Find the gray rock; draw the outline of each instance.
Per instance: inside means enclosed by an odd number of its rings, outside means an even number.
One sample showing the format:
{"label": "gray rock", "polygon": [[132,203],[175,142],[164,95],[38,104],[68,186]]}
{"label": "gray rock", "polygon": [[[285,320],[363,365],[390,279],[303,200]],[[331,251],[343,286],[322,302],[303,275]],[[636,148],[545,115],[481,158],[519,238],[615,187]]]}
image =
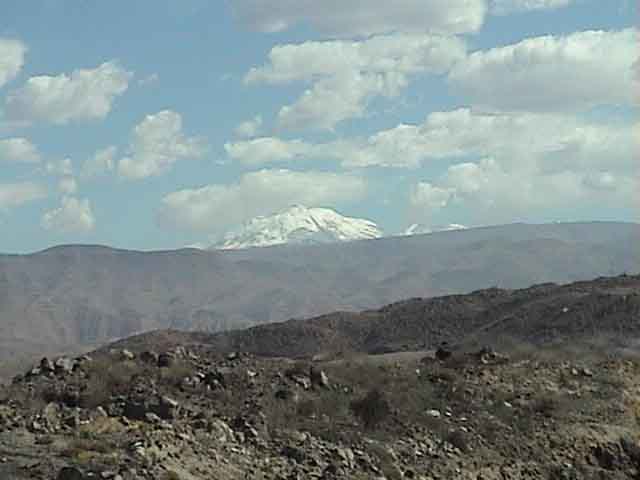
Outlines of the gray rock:
{"label": "gray rock", "polygon": [[171,420],[176,418],[178,410],[179,404],[177,401],[165,396],[161,398],[159,404],[155,409],[155,413],[163,420]]}
{"label": "gray rock", "polygon": [[49,372],[54,371],[55,367],[52,361],[46,357],[45,357],[41,359],[40,364],[40,370],[43,372]]}
{"label": "gray rock", "polygon": [[135,354],[132,352],[126,349],[123,349],[120,354],[122,359],[130,361],[135,359]]}
{"label": "gray rock", "polygon": [[147,412],[145,415],[145,419],[148,423],[157,424],[161,423],[162,419],[156,414],[152,412]]}
{"label": "gray rock", "polygon": [[226,358],[227,358],[228,361],[234,361],[238,359],[239,358],[239,354],[236,352],[232,352],[228,354]]}
{"label": "gray rock", "polygon": [[234,433],[227,423],[219,419],[214,419],[209,423],[207,428],[209,432],[215,440],[221,443],[231,442],[234,438]]}
{"label": "gray rock", "polygon": [[310,377],[311,381],[314,386],[319,386],[325,388],[329,388],[329,381],[328,377],[324,371],[320,369],[314,368],[316,367],[311,367],[310,372]]}
{"label": "gray rock", "polygon": [[64,374],[72,372],[74,366],[74,362],[72,359],[65,357],[59,357],[54,363],[54,368],[57,373],[62,373]]}
{"label": "gray rock", "polygon": [[295,375],[291,377],[294,382],[300,386],[307,390],[311,387],[311,381],[309,377],[302,375]]}

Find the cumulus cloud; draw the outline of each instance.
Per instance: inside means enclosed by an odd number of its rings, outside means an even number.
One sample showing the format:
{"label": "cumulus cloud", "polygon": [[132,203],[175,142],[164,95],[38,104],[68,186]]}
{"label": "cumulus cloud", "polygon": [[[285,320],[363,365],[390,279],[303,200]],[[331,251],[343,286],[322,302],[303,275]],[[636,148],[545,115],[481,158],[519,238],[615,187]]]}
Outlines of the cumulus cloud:
{"label": "cumulus cloud", "polygon": [[482,26],[487,9],[485,0],[398,0],[391,2],[384,0],[368,0],[365,4],[358,0],[236,0],[233,5],[237,16],[246,24],[255,29],[266,32],[279,32],[301,24],[309,24],[327,35],[340,37],[367,36],[384,33],[399,32],[423,32],[456,33],[475,32]]}
{"label": "cumulus cloud", "polygon": [[69,176],[73,175],[73,164],[71,158],[67,158],[59,160],[50,161],[45,164],[45,171],[47,174],[59,176]]}
{"label": "cumulus cloud", "polygon": [[38,184],[31,182],[20,182],[18,183],[0,183],[0,210],[6,210],[46,197],[47,193],[45,188]]}
{"label": "cumulus cloud", "polygon": [[66,196],[62,198],[60,207],[45,213],[41,220],[41,225],[44,230],[51,230],[60,233],[86,233],[92,231],[95,226],[95,220],[89,200]]}
{"label": "cumulus cloud", "polygon": [[62,194],[67,195],[72,195],[77,192],[78,186],[76,179],[72,176],[66,176],[59,180],[58,185],[58,189]]}
{"label": "cumulus cloud", "polygon": [[242,176],[237,183],[227,185],[215,184],[200,188],[180,190],[164,197],[158,216],[159,223],[166,228],[173,228],[213,233],[222,232],[233,226],[258,215],[268,214],[297,203],[312,205],[321,205],[332,206],[362,198],[366,192],[366,183],[362,178],[352,175],[310,171],[300,172],[283,170],[262,170],[248,173]]}
{"label": "cumulus cloud", "polygon": [[184,134],[181,115],[170,110],[165,110],[153,115],[147,115],[143,121],[134,128],[133,137],[130,147],[130,155],[118,161],[118,172],[120,176],[130,179],[139,179],[163,174],[170,170],[177,161],[185,159],[201,157],[206,151],[206,146],[203,140],[197,137],[189,137]]}
{"label": "cumulus cloud", "polygon": [[631,125],[620,126],[586,122],[573,116],[556,114],[512,113],[484,113],[465,108],[452,111],[431,113],[423,123],[418,125],[400,125],[363,139],[340,140],[326,143],[313,144],[298,140],[285,140],[269,137],[231,143],[225,146],[227,153],[232,160],[249,165],[325,159],[337,160],[346,168],[379,167],[415,168],[434,160],[454,160],[458,157],[476,157],[493,156],[523,163],[537,162],[549,171],[561,169],[569,165],[593,166],[604,164],[630,167],[634,164],[633,154],[635,150],[637,133]]}
{"label": "cumulus cloud", "polygon": [[236,137],[247,138],[253,138],[259,135],[262,125],[263,121],[261,116],[257,114],[253,119],[243,122],[236,127],[235,131]]}
{"label": "cumulus cloud", "polygon": [[547,36],[526,39],[516,44],[473,53],[454,67],[448,77],[452,87],[468,98],[476,105],[498,110],[547,111],[581,110],[600,105],[624,105],[633,103],[636,89],[640,87],[633,65],[638,59],[637,39],[638,33],[636,29],[631,28],[618,31],[583,31],[564,36]]}
{"label": "cumulus cloud", "polygon": [[309,42],[276,46],[270,51],[268,63],[260,67],[252,68],[245,76],[245,83],[250,84],[264,83],[274,85],[303,82],[312,84],[295,103],[283,107],[278,113],[278,125],[284,129],[307,128],[331,129],[338,123],[349,118],[362,117],[369,102],[377,96],[395,97],[408,85],[411,76],[424,73],[439,74],[446,73],[454,63],[465,57],[466,47],[463,41],[457,38],[421,34],[397,34],[375,37],[361,41],[341,41]]}
{"label": "cumulus cloud", "polygon": [[114,171],[116,164],[115,158],[117,153],[117,149],[114,145],[106,148],[99,150],[91,157],[85,161],[82,167],[82,176],[85,178],[94,178]]}
{"label": "cumulus cloud", "polygon": [[41,156],[36,146],[27,139],[25,138],[10,138],[6,139],[0,139],[0,162],[33,163],[37,163],[41,161]]}
{"label": "cumulus cloud", "polygon": [[551,10],[566,7],[575,2],[575,0],[491,0],[491,13],[498,15],[504,15],[514,13],[541,10]]}
{"label": "cumulus cloud", "polygon": [[2,87],[11,80],[15,78],[21,70],[24,64],[24,59],[27,49],[25,45],[20,41],[14,39],[0,38],[0,87]]}
{"label": "cumulus cloud", "polygon": [[476,162],[466,162],[453,165],[440,177],[430,182],[420,182],[415,185],[409,200],[413,211],[420,211],[423,216],[429,216],[443,209],[460,207],[470,217],[483,219],[487,221],[502,222],[544,213],[550,208],[562,206],[595,206],[628,207],[632,205],[635,197],[634,193],[639,185],[634,175],[604,170],[568,170],[545,172],[535,168],[522,167],[514,169],[492,158],[486,158]]}
{"label": "cumulus cloud", "polygon": [[438,209],[446,207],[455,193],[455,189],[446,187],[439,187],[427,182],[418,182],[410,193],[410,202],[413,207],[425,207],[431,210]]}
{"label": "cumulus cloud", "polygon": [[246,165],[260,165],[269,163],[286,162],[313,156],[315,147],[300,140],[293,140],[287,141],[273,137],[262,137],[254,139],[232,143],[226,143],[224,147],[230,158]]}
{"label": "cumulus cloud", "polygon": [[133,74],[123,69],[116,61],[109,61],[93,69],[80,69],[73,71],[70,75],[64,74],[56,76],[37,76],[29,78],[24,86],[9,93],[7,99],[7,117],[12,120],[30,123],[39,121],[62,125],[75,121],[99,119],[105,118],[111,110],[115,99],[126,91]]}

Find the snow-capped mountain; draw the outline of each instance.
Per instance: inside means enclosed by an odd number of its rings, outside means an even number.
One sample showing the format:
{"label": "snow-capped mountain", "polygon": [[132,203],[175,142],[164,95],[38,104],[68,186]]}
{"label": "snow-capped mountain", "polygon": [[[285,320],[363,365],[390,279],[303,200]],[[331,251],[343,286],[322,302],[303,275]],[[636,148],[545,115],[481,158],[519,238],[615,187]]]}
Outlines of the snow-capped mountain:
{"label": "snow-capped mountain", "polygon": [[438,232],[459,230],[463,230],[469,228],[465,226],[460,224],[451,224],[440,226],[428,226],[415,223],[417,224],[413,224],[404,231],[403,235],[413,235],[426,234]]}
{"label": "snow-capped mountain", "polygon": [[261,247],[285,244],[298,244],[329,243],[378,238],[382,236],[382,232],[374,222],[368,220],[343,216],[333,210],[325,208],[312,208],[296,205],[284,211],[268,216],[260,216],[246,222],[242,227],[226,234],[221,242],[211,245],[210,249],[238,249],[254,247]]}

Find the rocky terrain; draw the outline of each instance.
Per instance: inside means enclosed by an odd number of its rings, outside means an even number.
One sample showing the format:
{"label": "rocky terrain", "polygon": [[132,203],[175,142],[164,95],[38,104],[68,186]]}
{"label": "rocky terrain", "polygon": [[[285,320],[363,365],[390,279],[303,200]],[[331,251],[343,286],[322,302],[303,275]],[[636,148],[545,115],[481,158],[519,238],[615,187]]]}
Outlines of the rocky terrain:
{"label": "rocky terrain", "polygon": [[[159,331],[127,339],[82,356],[43,359],[0,390],[0,478],[73,480],[98,479],[128,480],[261,479],[467,479],[472,480],[543,479],[640,479],[640,357],[637,352],[640,276],[622,276],[560,286],[547,284],[516,291],[490,289],[459,296],[401,302],[357,316],[337,315],[223,334]],[[287,345],[277,357],[268,353],[275,338]],[[338,327],[331,341],[327,325]],[[431,333],[418,339],[416,327]]]}
{"label": "rocky terrain", "polygon": [[156,329],[218,331],[297,318],[307,318],[340,310],[355,312],[412,297],[428,297],[465,292],[493,285],[503,288],[519,288],[542,282],[565,282],[627,272],[635,274],[640,263],[640,225],[615,223],[587,223],[583,224],[517,225],[481,228],[325,245],[287,246],[228,251],[203,251],[194,249],[160,252],[136,252],[96,246],[62,246],[29,255],[0,255],[0,374],[24,368],[38,355],[74,351],[83,352],[117,339]]}

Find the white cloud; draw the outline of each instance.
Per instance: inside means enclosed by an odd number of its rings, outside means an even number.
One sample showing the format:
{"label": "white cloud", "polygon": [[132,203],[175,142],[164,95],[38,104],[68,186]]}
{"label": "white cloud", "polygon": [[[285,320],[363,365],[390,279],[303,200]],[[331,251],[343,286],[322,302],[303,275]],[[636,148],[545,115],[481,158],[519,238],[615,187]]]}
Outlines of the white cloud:
{"label": "white cloud", "polygon": [[45,170],[47,174],[59,176],[69,176],[73,175],[73,164],[70,158],[66,158],[61,160],[51,161],[47,162],[45,166]]}
{"label": "white cloud", "polygon": [[348,37],[397,32],[409,32],[416,33],[427,32],[452,33],[475,32],[482,26],[487,8],[485,0],[397,0],[393,2],[386,0],[368,0],[365,7],[361,0],[234,0],[234,10],[240,19],[251,27],[266,32],[276,32],[285,30],[301,23],[311,24],[318,30],[331,36]]}
{"label": "white cloud", "polygon": [[287,162],[311,156],[313,156],[314,146],[299,140],[286,141],[273,137],[262,137],[254,139],[225,144],[224,148],[231,159],[247,165],[260,165],[270,163],[283,162]]}
{"label": "white cloud", "polygon": [[78,186],[76,179],[72,176],[66,176],[59,180],[58,185],[58,189],[62,194],[67,195],[72,195],[77,192]]}
{"label": "white cloud", "polygon": [[19,183],[0,183],[0,210],[6,210],[10,208],[19,206],[46,197],[47,193],[45,188],[38,184],[31,182],[21,182]]}
{"label": "white cloud", "polygon": [[488,114],[466,109],[460,109],[456,111],[431,113],[422,125],[401,125],[393,129],[381,132],[371,137],[354,150],[356,154],[344,160],[345,165],[355,167],[374,165],[415,167],[427,161],[467,156],[496,156],[502,158],[511,158],[515,162],[545,161],[550,169],[559,162],[569,160],[573,163],[596,163],[614,156],[617,161],[628,163],[633,161],[631,152],[634,144],[632,128],[589,123],[572,116],[562,115],[522,113],[518,114]]}
{"label": "white cloud", "polygon": [[633,67],[638,58],[638,33],[636,29],[630,28],[620,31],[587,31],[574,33],[566,36],[546,36],[527,39],[513,45],[475,52],[456,65],[449,74],[450,84],[476,105],[491,109],[505,110],[554,111],[581,110],[600,105],[624,105],[633,103],[635,92],[640,86]]}
{"label": "white cloud", "polygon": [[491,0],[491,12],[496,15],[504,15],[512,13],[540,10],[551,10],[566,7],[575,2],[575,0]]}
{"label": "white cloud", "polygon": [[465,43],[459,38],[412,34],[397,34],[371,38],[363,41],[341,41],[309,42],[277,46],[270,51],[268,63],[261,67],[251,69],[245,77],[245,83],[250,84],[266,83],[276,85],[301,81],[312,84],[294,104],[285,106],[278,112],[278,125],[285,129],[308,128],[331,129],[340,122],[350,118],[363,117],[369,102],[380,95],[389,98],[397,96],[408,84],[412,75],[428,73],[435,74],[445,74],[455,62],[464,58],[466,51]]}
{"label": "white cloud", "polygon": [[114,171],[116,164],[115,157],[118,149],[114,146],[111,146],[106,148],[99,150],[90,158],[85,161],[82,167],[82,176],[85,178],[91,178],[100,176]]}
{"label": "white cloud", "polygon": [[428,182],[419,182],[410,193],[410,202],[413,207],[425,207],[431,209],[437,209],[446,207],[454,194],[455,194],[455,190],[451,188],[435,186]]}
{"label": "white cloud", "polygon": [[243,122],[235,128],[235,132],[236,136],[243,138],[253,138],[259,135],[262,125],[263,121],[261,116],[257,114],[253,119]]}
{"label": "white cloud", "polygon": [[348,168],[378,166],[408,168],[415,168],[430,161],[469,156],[478,158],[488,156],[511,159],[515,163],[538,163],[547,170],[559,170],[569,165],[594,166],[605,164],[628,168],[634,164],[633,153],[637,144],[637,135],[632,126],[590,123],[569,115],[524,113],[498,114],[475,112],[470,109],[460,109],[448,112],[434,112],[420,125],[401,125],[378,133],[366,139],[339,140],[322,144],[313,144],[297,140],[285,140],[269,137],[231,143],[225,146],[227,153],[233,160],[249,165],[302,161],[313,159],[336,160]]}
{"label": "white cloud", "polygon": [[23,138],[10,138],[6,139],[0,139],[0,162],[33,163],[37,163],[41,161],[41,156],[36,146],[27,139]]}
{"label": "white cloud", "polygon": [[61,233],[87,233],[94,229],[95,225],[95,220],[89,200],[85,199],[79,199],[72,197],[63,197],[59,208],[47,212],[42,216],[41,225],[45,230],[52,230]]}
{"label": "white cloud", "polygon": [[147,115],[143,121],[135,127],[132,142],[130,146],[130,156],[121,159],[118,164],[118,173],[123,177],[130,179],[137,179],[164,174],[172,168],[173,164],[180,160],[201,157],[206,151],[206,145],[202,139],[195,137],[187,137],[182,130],[182,118],[180,114],[169,110],[165,110],[153,115]]}
{"label": "white cloud", "polygon": [[9,93],[7,100],[7,116],[14,121],[32,122],[39,121],[62,125],[67,124],[72,121],[103,119],[111,110],[115,99],[126,91],[132,74],[124,69],[115,61],[104,63],[94,69],[81,69],[73,71],[70,75],[64,74],[56,76],[38,76],[29,78],[24,86]]}
{"label": "white cloud", "polygon": [[243,175],[237,183],[228,185],[215,184],[200,188],[180,190],[164,197],[158,216],[159,223],[166,228],[174,228],[212,233],[221,232],[248,219],[258,215],[268,214],[297,203],[318,206],[330,206],[359,199],[365,195],[367,189],[364,179],[352,175],[310,171],[298,172],[287,170],[261,170]]}
{"label": "white cloud", "polygon": [[24,59],[27,49],[23,43],[17,40],[4,38],[0,38],[0,87],[2,87],[11,80],[16,77],[21,70],[24,64]]}
{"label": "white cloud", "polygon": [[413,211],[419,211],[426,217],[446,208],[460,208],[471,218],[482,218],[486,221],[501,222],[510,221],[514,218],[527,218],[539,214],[543,214],[551,208],[559,208],[563,206],[582,207],[629,207],[633,205],[636,191],[640,185],[634,175],[604,170],[566,170],[546,173],[535,168],[522,167],[514,169],[492,158],[486,158],[476,163],[466,162],[450,166],[444,175],[431,182],[418,182],[410,196],[410,204]]}

